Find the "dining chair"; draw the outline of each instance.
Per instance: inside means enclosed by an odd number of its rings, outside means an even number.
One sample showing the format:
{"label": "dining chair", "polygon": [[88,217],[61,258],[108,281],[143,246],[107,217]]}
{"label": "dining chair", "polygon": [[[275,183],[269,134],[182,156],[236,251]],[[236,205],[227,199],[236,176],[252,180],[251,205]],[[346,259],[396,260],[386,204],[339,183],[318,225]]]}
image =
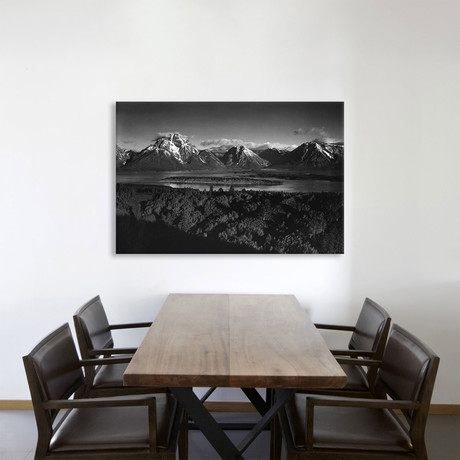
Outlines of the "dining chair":
{"label": "dining chair", "polygon": [[[347,383],[345,387],[340,389],[315,390],[315,393],[350,396],[369,396],[373,394],[376,375],[383,355],[391,323],[391,319],[387,311],[371,299],[366,298],[363,305],[355,326],[349,326],[315,323],[316,328],[320,329],[352,332],[348,345],[348,349],[330,349],[331,353],[335,356],[347,376]],[[308,388],[305,392],[312,392]]]}
{"label": "dining chair", "polygon": [[60,459],[68,458],[73,459],[174,459],[181,422],[182,411],[171,394],[139,395],[122,397],[86,398],[79,397],[85,392],[85,380],[82,368],[94,365],[94,360],[80,360],[68,324],[65,324],[43,339],[23,360],[31,394],[38,431],[38,438],[35,459],[39,460],[47,458]]}
{"label": "dining chair", "polygon": [[281,417],[289,459],[321,459],[325,460],[340,459],[356,460],[363,459],[395,460],[411,459],[428,460],[424,438],[425,425],[440,357],[413,335],[397,325],[393,325],[376,379],[376,390],[380,398],[350,398],[318,395],[298,394],[289,402],[285,412]]}
{"label": "dining chair", "polygon": [[[86,386],[85,396],[114,396],[122,394],[137,394],[159,392],[168,392],[166,388],[149,388],[123,387],[123,374],[137,348],[115,348],[112,334],[112,330],[128,329],[149,327],[151,322],[116,324],[110,324],[100,297],[96,296],[81,307],[73,316],[76,334],[82,359],[97,359],[96,364],[85,368]],[[121,359],[118,364],[107,364],[106,357],[117,356]]]}

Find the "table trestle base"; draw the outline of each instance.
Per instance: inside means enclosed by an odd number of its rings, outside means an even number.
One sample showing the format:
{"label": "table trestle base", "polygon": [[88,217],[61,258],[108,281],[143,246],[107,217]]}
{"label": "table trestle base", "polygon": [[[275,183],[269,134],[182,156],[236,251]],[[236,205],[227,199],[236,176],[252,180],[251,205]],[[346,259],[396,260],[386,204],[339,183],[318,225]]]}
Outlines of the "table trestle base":
{"label": "table trestle base", "polygon": [[203,404],[190,387],[170,387],[171,392],[185,409],[189,416],[219,454],[221,458],[226,460],[235,459],[242,460],[244,452],[254,440],[268,425],[284,405],[292,396],[296,391],[293,389],[276,389],[274,402],[271,406],[265,402],[255,389],[249,388],[241,388],[261,414],[260,420],[255,424],[250,424],[251,429],[247,435],[239,445],[236,447],[223,430],[224,426],[218,423],[207,410]]}

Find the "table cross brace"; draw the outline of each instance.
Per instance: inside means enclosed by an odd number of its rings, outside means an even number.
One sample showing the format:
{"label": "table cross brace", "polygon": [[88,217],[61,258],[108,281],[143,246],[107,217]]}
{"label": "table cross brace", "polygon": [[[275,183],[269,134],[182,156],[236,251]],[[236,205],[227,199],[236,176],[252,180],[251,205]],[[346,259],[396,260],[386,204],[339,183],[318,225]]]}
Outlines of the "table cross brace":
{"label": "table cross brace", "polygon": [[283,407],[296,391],[295,389],[275,389],[275,400],[272,406],[271,405],[268,409],[258,422],[239,445],[238,448],[240,454],[242,454],[253,441],[263,430],[271,421]]}
{"label": "table cross brace", "polygon": [[233,459],[243,460],[242,454],[254,440],[265,428],[294,393],[295,389],[279,389],[275,390],[275,399],[274,403],[270,408],[256,390],[246,388],[242,389],[251,401],[262,415],[261,419],[254,426],[237,448],[222,429],[190,387],[170,387],[170,390],[199,428],[210,443],[218,453],[222,459]]}
{"label": "table cross brace", "polygon": [[241,389],[254,406],[259,413],[263,416],[268,411],[270,406],[267,403],[260,395],[256,389],[254,388],[241,388]]}

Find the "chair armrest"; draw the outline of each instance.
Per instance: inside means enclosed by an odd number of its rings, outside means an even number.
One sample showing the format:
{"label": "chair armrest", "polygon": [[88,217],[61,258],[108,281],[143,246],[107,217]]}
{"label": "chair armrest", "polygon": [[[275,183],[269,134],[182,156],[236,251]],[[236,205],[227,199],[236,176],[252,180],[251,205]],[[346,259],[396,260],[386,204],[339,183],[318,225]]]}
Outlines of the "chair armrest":
{"label": "chair armrest", "polygon": [[364,366],[375,367],[380,367],[383,361],[379,360],[366,359],[350,358],[346,357],[346,358],[337,357],[336,360],[339,364],[350,365]]}
{"label": "chair armrest", "polygon": [[148,420],[149,442],[150,451],[155,453],[157,444],[157,431],[156,408],[156,401],[155,397],[149,396],[138,396],[136,397],[122,398],[118,397],[112,398],[89,398],[81,399],[59,400],[49,400],[43,403],[43,407],[46,409],[61,409],[84,408],[119,407],[148,406]]}
{"label": "chair armrest", "polygon": [[306,403],[306,417],[305,430],[306,450],[310,452],[313,448],[314,412],[314,406],[350,407],[361,408],[380,409],[396,409],[407,410],[419,408],[420,403],[408,400],[393,400],[377,399],[355,398],[324,397],[314,396],[307,396]]}
{"label": "chair armrest", "polygon": [[84,359],[80,360],[80,365],[83,366],[88,366],[109,365],[116,364],[129,363],[130,362],[132,357],[130,356],[128,357],[114,357],[104,358]]}
{"label": "chair armrest", "polygon": [[88,352],[91,356],[96,355],[105,355],[103,356],[122,354],[134,354],[137,350],[137,348],[105,348],[101,349],[92,349],[88,350]]}
{"label": "chair armrest", "polygon": [[85,408],[110,407],[148,406],[155,403],[155,397],[151,396],[139,396],[141,397],[119,398],[121,397],[91,398],[74,399],[64,400],[49,400],[44,402],[43,405],[45,409],[54,409]]}
{"label": "chair armrest", "polygon": [[347,398],[333,397],[329,398],[309,395],[307,398],[307,407],[310,406],[353,407],[383,409],[385,408],[390,409],[413,410],[419,408],[420,404],[419,402],[408,400],[369,399],[367,398]]}
{"label": "chair armrest", "polygon": [[355,330],[355,326],[340,325],[336,325],[320,323],[314,323],[317,329],[327,329],[332,330],[349,331],[353,331]]}
{"label": "chair armrest", "polygon": [[109,325],[110,330],[118,329],[122,329],[139,328],[150,327],[152,323],[153,322],[141,322],[137,323],[133,323],[113,324]]}
{"label": "chair armrest", "polygon": [[374,351],[364,350],[360,350],[340,349],[333,349],[329,351],[335,356],[345,356],[357,358],[358,357],[371,357],[375,356],[375,352]]}

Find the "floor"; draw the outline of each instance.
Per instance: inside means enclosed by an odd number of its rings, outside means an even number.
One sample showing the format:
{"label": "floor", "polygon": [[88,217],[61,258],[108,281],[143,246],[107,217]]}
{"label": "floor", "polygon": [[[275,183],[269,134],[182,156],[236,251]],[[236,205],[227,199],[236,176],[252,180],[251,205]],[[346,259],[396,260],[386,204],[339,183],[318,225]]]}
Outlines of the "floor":
{"label": "floor", "polygon": [[[35,420],[31,411],[0,411],[0,460],[33,460],[36,440],[36,429]],[[426,438],[429,460],[460,460],[460,416],[437,416],[433,415],[429,417],[426,432]],[[218,458],[209,443],[205,440],[200,432],[191,429],[189,436],[189,460],[212,460]],[[245,454],[245,460],[267,460],[269,456],[268,442],[270,437],[268,432],[263,432],[248,449]],[[226,432],[235,443],[243,439],[245,432],[237,431]],[[231,421],[235,414],[219,414],[216,418],[223,421]],[[237,414],[240,418],[245,417],[245,421],[250,421],[252,414]]]}

